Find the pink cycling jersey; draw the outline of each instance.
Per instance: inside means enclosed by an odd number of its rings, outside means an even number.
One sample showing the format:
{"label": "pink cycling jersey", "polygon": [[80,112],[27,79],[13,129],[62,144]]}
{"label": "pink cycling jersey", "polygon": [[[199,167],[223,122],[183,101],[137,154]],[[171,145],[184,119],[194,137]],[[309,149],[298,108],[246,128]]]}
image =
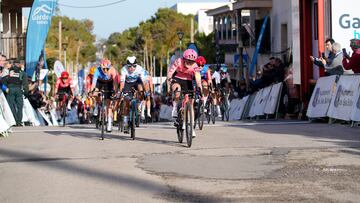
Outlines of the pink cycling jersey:
{"label": "pink cycling jersey", "polygon": [[193,64],[192,67],[189,68],[185,67],[184,60],[181,58],[177,58],[179,59],[176,59],[168,72],[167,76],[168,78],[172,78],[175,72],[177,72],[176,73],[175,77],[182,80],[193,80],[193,78],[195,74],[195,72],[200,72],[200,70],[196,63]]}

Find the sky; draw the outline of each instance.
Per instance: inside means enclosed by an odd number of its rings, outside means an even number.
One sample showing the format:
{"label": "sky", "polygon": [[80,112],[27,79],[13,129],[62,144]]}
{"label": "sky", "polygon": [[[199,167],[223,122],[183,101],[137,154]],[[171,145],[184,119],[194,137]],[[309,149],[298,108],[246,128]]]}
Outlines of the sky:
{"label": "sky", "polygon": [[97,36],[97,40],[103,39],[107,39],[109,35],[115,32],[122,32],[128,28],[137,26],[141,21],[145,21],[155,14],[158,9],[164,7],[171,7],[177,3],[186,2],[228,2],[228,0],[126,0],[123,2],[110,6],[99,8],[84,9],[64,7],[60,4],[76,6],[90,6],[106,4],[118,1],[119,0],[58,0],[60,7],[61,15],[65,15],[72,18],[79,19],[91,19],[94,23],[94,29],[93,33]]}

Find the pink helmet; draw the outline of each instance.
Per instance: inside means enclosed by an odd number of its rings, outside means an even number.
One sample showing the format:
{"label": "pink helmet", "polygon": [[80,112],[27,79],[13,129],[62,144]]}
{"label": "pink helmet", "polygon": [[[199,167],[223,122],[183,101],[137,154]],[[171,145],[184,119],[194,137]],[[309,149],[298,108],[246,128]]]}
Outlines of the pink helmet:
{"label": "pink helmet", "polygon": [[110,68],[111,66],[111,62],[107,59],[102,59],[100,63],[101,68]]}
{"label": "pink helmet", "polygon": [[184,51],[183,56],[184,59],[192,61],[196,61],[196,60],[198,56],[198,54],[192,49],[188,49]]}

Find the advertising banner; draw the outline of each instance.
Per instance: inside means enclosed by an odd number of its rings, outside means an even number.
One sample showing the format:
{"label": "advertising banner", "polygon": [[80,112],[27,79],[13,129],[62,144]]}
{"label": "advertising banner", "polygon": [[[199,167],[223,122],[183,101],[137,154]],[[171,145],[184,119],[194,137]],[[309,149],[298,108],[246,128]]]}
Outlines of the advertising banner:
{"label": "advertising banner", "polygon": [[332,96],[332,98],[331,102],[327,116],[337,119],[344,120],[348,121],[351,120],[351,115],[354,103],[358,100],[356,97],[358,94],[360,82],[360,76],[356,75],[342,75],[337,83],[336,90]]}
{"label": "advertising banner", "polygon": [[340,43],[342,47],[347,49],[347,53],[351,51],[350,46],[350,39],[356,38],[360,40],[360,15],[359,11],[360,5],[360,0],[332,0],[331,3],[332,12],[331,10],[332,18],[332,37],[336,42]]}
{"label": "advertising banner", "polygon": [[335,81],[336,81],[337,76],[336,75],[334,76],[322,77],[318,79],[310,100],[307,112],[307,116],[311,118],[322,117],[326,117],[330,104],[332,96],[334,93],[336,85]]}
{"label": "advertising banner", "polygon": [[51,22],[52,17],[54,13],[56,5],[57,0],[34,0],[30,13],[28,22],[28,26],[26,36],[26,72],[28,76],[33,76],[43,48],[44,48],[45,42]]}
{"label": "advertising banner", "polygon": [[266,105],[264,111],[265,114],[274,114],[276,110],[278,102],[279,98],[280,100],[280,95],[282,87],[282,83],[278,83],[271,86],[271,91],[269,95],[269,97],[266,103]]}
{"label": "advertising banner", "polygon": [[360,121],[360,87],[356,95],[354,104],[353,105],[353,109],[351,113],[351,120],[356,121]]}

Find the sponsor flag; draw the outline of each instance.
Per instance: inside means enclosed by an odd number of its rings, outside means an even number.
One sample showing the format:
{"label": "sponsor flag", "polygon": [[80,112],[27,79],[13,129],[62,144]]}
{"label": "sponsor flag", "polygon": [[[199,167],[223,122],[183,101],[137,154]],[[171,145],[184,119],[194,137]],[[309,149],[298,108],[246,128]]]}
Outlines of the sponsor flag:
{"label": "sponsor flag", "polygon": [[34,73],[36,68],[42,51],[45,44],[45,42],[51,22],[52,17],[54,13],[57,2],[57,0],[34,0],[30,13],[29,18],[27,31],[26,38],[26,72],[28,76],[32,76]]}

